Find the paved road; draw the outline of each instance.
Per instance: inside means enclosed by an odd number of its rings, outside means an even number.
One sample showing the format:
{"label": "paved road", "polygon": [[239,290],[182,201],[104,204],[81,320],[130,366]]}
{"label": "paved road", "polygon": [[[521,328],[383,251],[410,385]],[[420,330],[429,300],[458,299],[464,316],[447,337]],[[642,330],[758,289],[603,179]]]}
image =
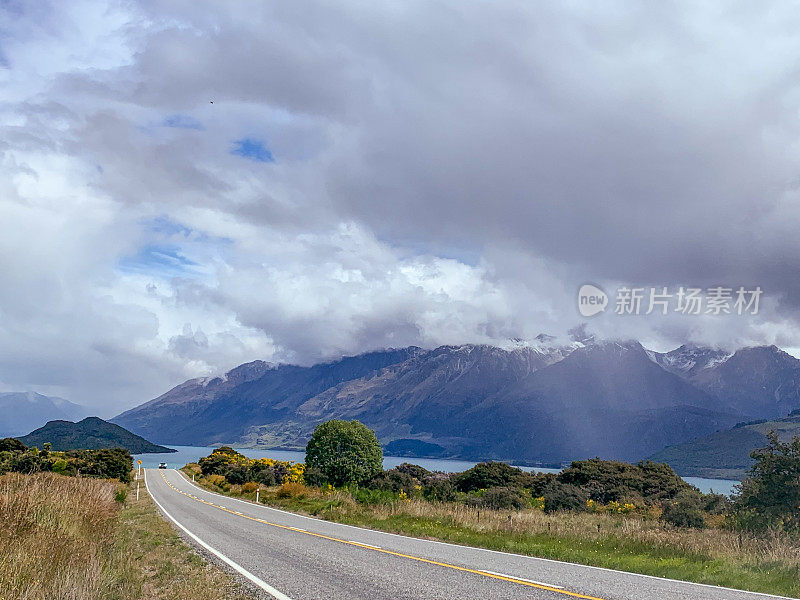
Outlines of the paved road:
{"label": "paved road", "polygon": [[777,597],[694,584],[423,540],[322,521],[215,494],[199,488],[177,471],[148,469],[146,473],[146,483],[150,494],[168,518],[195,541],[278,600],[351,599],[384,600],[519,599],[566,600],[576,598],[595,600],[714,600],[718,599],[751,600]]}

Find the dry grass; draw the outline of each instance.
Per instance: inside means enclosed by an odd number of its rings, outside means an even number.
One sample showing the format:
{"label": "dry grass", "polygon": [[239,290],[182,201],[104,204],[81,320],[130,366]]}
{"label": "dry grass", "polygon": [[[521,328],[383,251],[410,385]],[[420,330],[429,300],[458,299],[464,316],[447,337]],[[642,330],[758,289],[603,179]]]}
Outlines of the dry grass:
{"label": "dry grass", "polygon": [[183,543],[171,527],[160,518],[143,488],[140,501],[135,501],[135,482],[128,492],[128,500],[123,504],[115,499],[120,491],[128,487],[114,481],[68,477],[47,473],[33,475],[6,474],[0,477],[0,600],[134,600],[217,600],[228,599],[245,600],[250,597],[241,591],[227,574],[208,564]]}
{"label": "dry grass", "polygon": [[[719,528],[695,529],[679,529],[653,519],[638,516],[564,512],[549,514],[536,510],[528,510],[515,512],[478,509],[460,504],[431,503],[419,500],[410,501],[371,507],[372,514],[376,519],[389,521],[398,516],[416,518],[434,519],[446,524],[482,532],[501,532],[521,534],[543,534],[592,541],[604,540],[611,536],[616,536],[644,546],[674,549],[680,553],[718,558],[734,558],[741,561],[757,563],[778,562],[787,567],[800,569],[800,542],[782,533],[770,533],[758,536],[742,535],[730,530]],[[359,510],[349,502],[343,502],[344,511]]]}
{"label": "dry grass", "polygon": [[65,600],[98,597],[97,593],[108,586],[103,570],[112,544],[120,507],[114,498],[121,484],[101,480],[69,478],[53,474],[26,475],[6,474],[0,478],[0,590],[4,599],[42,599]]}

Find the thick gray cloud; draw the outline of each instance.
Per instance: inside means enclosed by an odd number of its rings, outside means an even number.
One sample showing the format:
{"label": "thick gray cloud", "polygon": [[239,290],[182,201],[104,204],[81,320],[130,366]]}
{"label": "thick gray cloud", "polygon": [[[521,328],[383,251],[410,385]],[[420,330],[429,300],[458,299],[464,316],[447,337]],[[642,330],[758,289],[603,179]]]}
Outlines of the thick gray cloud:
{"label": "thick gray cloud", "polygon": [[590,324],[601,335],[635,337],[660,348],[690,340],[725,345],[772,343],[798,349],[798,130],[800,18],[787,4],[676,3],[572,5],[560,3],[247,3],[187,2],[7,4],[0,10],[0,387],[51,392],[100,407],[105,415],[142,401],[191,376],[213,373],[256,358],[308,362],[390,345],[478,342],[500,343],[549,331],[560,335],[579,321],[574,296],[579,284],[662,286],[760,285],[766,290],[761,313],[752,317],[598,316]]}

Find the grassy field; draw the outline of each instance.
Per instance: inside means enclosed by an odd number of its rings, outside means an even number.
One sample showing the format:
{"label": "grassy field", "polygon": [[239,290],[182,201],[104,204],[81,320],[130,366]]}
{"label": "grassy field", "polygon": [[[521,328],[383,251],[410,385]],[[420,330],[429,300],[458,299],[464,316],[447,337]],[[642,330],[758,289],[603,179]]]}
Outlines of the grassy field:
{"label": "grassy field", "polygon": [[168,523],[161,519],[144,489],[137,503],[134,488],[114,481],[68,477],[50,473],[23,475],[10,473],[0,477],[0,600],[139,600],[246,600],[251,597],[240,589],[230,576],[205,561],[184,544]]}
{"label": "grassy field", "polygon": [[[323,491],[293,483],[260,491],[261,501],[270,505],[333,521],[418,537],[665,577],[800,598],[800,543],[783,535],[743,536],[723,528],[695,529],[679,529],[660,523],[657,519],[640,516],[566,512],[547,514],[539,510],[499,511],[473,508],[462,504],[436,503],[413,499],[393,501],[387,504],[368,505],[357,503],[347,491]],[[215,485],[205,478],[198,478],[198,483],[216,492],[254,500],[255,493],[243,493],[241,486]]]}

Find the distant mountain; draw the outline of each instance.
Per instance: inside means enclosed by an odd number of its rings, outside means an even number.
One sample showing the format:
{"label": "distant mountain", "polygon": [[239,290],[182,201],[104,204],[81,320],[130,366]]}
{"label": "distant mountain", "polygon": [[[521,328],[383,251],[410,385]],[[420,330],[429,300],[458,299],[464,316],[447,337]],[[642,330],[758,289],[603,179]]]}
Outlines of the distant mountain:
{"label": "distant mountain", "polygon": [[648,355],[660,366],[666,370],[687,379],[691,378],[702,371],[713,367],[725,361],[730,357],[731,353],[724,350],[692,345],[683,345],[678,348],[666,353],[659,353],[648,351]]}
{"label": "distant mountain", "polygon": [[88,417],[76,423],[63,420],[54,420],[24,436],[17,438],[27,446],[42,448],[44,443],[49,442],[54,450],[62,451],[80,449],[95,449],[120,447],[129,450],[131,454],[176,452],[176,450],[153,444],[121,427],[96,417]]}
{"label": "distant mountain", "polygon": [[45,424],[47,421],[59,419],[70,420],[78,420],[88,416],[88,411],[83,407],[58,397],[49,397],[33,392],[6,392],[0,394],[0,437],[12,437],[22,435]]}
{"label": "distant mountain", "polygon": [[528,461],[556,462],[585,457],[601,456],[610,459],[637,460],[677,440],[687,440],[734,424],[739,416],[734,411],[721,405],[712,397],[656,365],[638,342],[601,342],[577,349],[562,360],[532,373],[465,412],[456,424],[476,446],[470,454]]}
{"label": "distant mountain", "polygon": [[787,417],[782,419],[742,423],[729,430],[721,431],[681,444],[668,447],[653,455],[650,459],[660,462],[667,462],[679,475],[717,478],[740,479],[745,475],[754,462],[750,457],[750,452],[755,449],[767,446],[768,442],[766,435],[769,431],[777,432],[780,438],[785,441],[800,435],[800,410]]}
{"label": "distant mountain", "polygon": [[247,441],[269,446],[277,446],[287,441],[283,435],[258,435],[258,426],[288,422],[303,402],[324,391],[345,382],[374,374],[387,366],[404,362],[423,352],[420,348],[410,347],[404,349],[373,352],[308,367],[289,365],[272,366],[261,361],[245,364],[229,372],[222,378],[189,380],[155,399],[115,417],[112,421],[159,443],[199,445]]}
{"label": "distant mountain", "polygon": [[[329,418],[358,419],[375,429],[380,439],[395,441],[402,440],[407,448],[413,440],[444,446],[446,455],[469,458],[500,457],[493,451],[488,453],[485,441],[474,437],[473,430],[480,430],[493,439],[503,438],[507,432],[487,427],[481,430],[481,420],[490,416],[482,413],[475,422],[470,416],[465,423],[465,416],[497,394],[536,372],[559,362],[572,351],[574,347],[542,346],[518,346],[505,349],[481,345],[445,346],[419,354],[408,361],[394,365],[370,376],[346,382],[316,395],[298,406],[289,427],[282,428],[281,433],[295,436],[291,444],[302,446],[316,423]],[[521,452],[515,458],[524,458]]]}
{"label": "distant mountain", "polygon": [[727,359],[692,375],[690,381],[696,386],[719,399],[726,404],[752,419],[771,418],[779,418],[800,407],[800,361],[775,346],[760,346],[740,349]]}
{"label": "distant mountain", "polygon": [[443,346],[429,351],[414,347],[374,352],[308,367],[289,365],[274,366],[259,361],[240,366],[221,378],[190,380],[149,402],[117,416],[113,421],[156,442],[193,445],[228,443],[246,446],[302,448],[315,425],[330,418],[358,419],[375,429],[388,454],[480,459],[487,458],[551,464],[592,456],[634,460],[754,418],[773,418],[774,412],[800,408],[799,361],[775,348],[746,348],[734,353],[698,346],[685,346],[664,354],[646,350],[637,342],[598,341],[589,336],[573,337],[573,341],[562,345],[549,336],[540,336],[530,344],[517,341],[503,348],[481,345]]}

